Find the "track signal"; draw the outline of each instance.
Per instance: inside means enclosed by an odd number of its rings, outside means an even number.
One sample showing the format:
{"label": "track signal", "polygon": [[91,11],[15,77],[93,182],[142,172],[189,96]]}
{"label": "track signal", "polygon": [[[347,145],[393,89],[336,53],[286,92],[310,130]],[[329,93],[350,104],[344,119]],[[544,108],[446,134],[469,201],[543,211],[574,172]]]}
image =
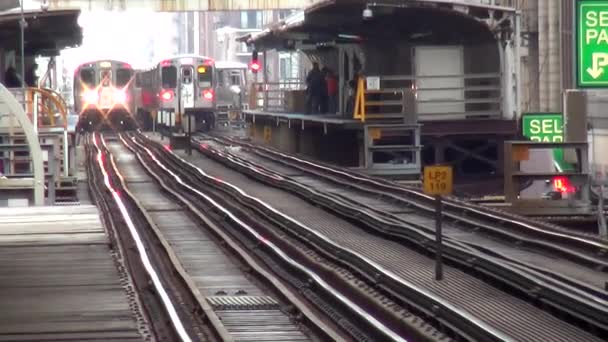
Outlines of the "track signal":
{"label": "track signal", "polygon": [[250,68],[253,73],[257,73],[261,68],[261,64],[259,63],[258,56],[258,51],[254,50],[252,54],[252,59],[250,64]]}

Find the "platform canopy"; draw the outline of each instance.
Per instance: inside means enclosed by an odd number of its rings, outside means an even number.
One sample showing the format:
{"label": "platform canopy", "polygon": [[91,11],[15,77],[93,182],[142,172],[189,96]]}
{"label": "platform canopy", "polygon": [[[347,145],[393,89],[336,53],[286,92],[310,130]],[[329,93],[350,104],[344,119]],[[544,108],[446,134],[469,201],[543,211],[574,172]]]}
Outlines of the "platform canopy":
{"label": "platform canopy", "polygon": [[[238,40],[255,46],[258,50],[271,49],[283,49],[298,48],[297,43],[308,44],[317,44],[327,42],[348,42],[377,39],[386,40],[406,40],[416,43],[432,43],[436,41],[460,43],[494,40],[501,34],[512,34],[513,16],[517,12],[512,8],[460,1],[430,0],[412,0],[408,1],[388,0],[379,3],[363,0],[322,0],[304,9],[302,13],[288,18],[273,25],[261,32],[239,37]],[[363,12],[368,8],[371,17],[364,18]]]}
{"label": "platform canopy", "polygon": [[[31,56],[35,55],[48,56],[58,55],[60,50],[65,48],[79,46],[82,42],[82,30],[77,21],[81,11],[77,9],[70,10],[26,11],[24,15],[27,25],[25,32],[25,49],[26,55]],[[20,10],[13,10],[12,11],[0,12],[0,46],[6,50],[18,50],[20,46],[20,27],[19,23],[21,16]]]}

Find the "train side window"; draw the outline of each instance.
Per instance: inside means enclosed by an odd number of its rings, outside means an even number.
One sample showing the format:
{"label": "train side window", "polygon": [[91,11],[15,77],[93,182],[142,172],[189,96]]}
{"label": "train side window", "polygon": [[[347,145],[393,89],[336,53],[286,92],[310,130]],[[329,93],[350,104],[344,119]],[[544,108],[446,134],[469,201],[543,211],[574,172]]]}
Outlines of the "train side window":
{"label": "train side window", "polygon": [[212,78],[212,76],[213,70],[211,66],[200,66],[197,68],[198,74],[198,78],[199,86],[208,88],[212,87],[213,76]]}
{"label": "train side window", "polygon": [[230,75],[230,84],[232,85],[241,86],[242,84],[242,73],[239,71],[232,71]]}
{"label": "train side window", "polygon": [[94,87],[95,85],[95,74],[93,69],[82,69],[80,72],[80,79],[83,84],[85,84],[90,87]]}
{"label": "train side window", "polygon": [[132,71],[128,69],[119,68],[116,72],[116,86],[119,87],[123,87],[127,85],[131,79],[132,75]]}
{"label": "train side window", "polygon": [[175,88],[177,87],[177,70],[175,66],[166,66],[168,67],[163,67],[161,73],[162,84],[162,88],[166,89]]}
{"label": "train side window", "polygon": [[220,87],[225,87],[226,85],[225,71],[223,70],[218,70],[217,73],[217,86]]}

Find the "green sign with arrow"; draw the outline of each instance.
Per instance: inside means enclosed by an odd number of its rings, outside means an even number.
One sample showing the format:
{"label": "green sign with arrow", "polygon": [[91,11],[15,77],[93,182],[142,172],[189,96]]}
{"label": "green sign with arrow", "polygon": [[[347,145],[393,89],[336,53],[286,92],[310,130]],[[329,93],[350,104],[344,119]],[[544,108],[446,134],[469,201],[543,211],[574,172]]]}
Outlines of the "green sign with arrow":
{"label": "green sign with arrow", "polygon": [[592,0],[576,0],[576,7],[577,45],[576,51],[577,57],[577,82],[579,87],[595,87],[599,88],[608,87],[608,1]]}

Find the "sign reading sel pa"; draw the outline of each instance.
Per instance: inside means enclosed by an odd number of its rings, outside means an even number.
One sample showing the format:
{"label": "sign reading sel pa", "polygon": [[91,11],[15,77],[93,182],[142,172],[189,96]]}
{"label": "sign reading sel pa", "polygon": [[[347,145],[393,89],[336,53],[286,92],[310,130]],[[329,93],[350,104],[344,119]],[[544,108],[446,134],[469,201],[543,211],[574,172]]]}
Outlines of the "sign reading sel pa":
{"label": "sign reading sel pa", "polygon": [[579,87],[608,87],[608,1],[586,0],[577,0],[576,5],[577,47],[576,49],[577,69],[577,82]]}
{"label": "sign reading sel pa", "polygon": [[563,119],[562,114],[557,113],[535,114],[528,114],[526,113],[522,115],[522,132],[524,136],[529,138],[531,141],[540,142],[563,142]]}
{"label": "sign reading sel pa", "polygon": [[453,189],[453,172],[451,166],[424,166],[423,183],[423,189],[426,194],[433,195],[447,195],[452,193]]}

